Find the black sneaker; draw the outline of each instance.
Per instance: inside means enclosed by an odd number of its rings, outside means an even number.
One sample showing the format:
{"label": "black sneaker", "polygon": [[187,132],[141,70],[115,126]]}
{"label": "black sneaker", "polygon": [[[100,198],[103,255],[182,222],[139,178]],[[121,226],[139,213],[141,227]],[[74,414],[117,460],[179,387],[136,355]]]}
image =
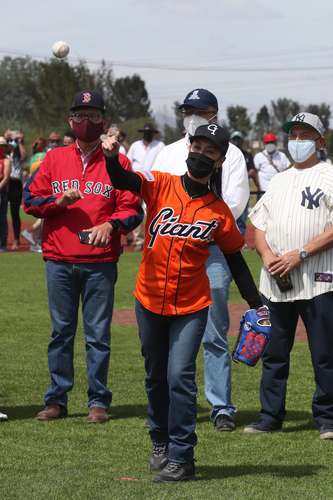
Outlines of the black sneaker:
{"label": "black sneaker", "polygon": [[280,424],[268,424],[261,420],[249,425],[244,428],[244,433],[264,433],[277,432],[282,430],[282,425]]}
{"label": "black sneaker", "polygon": [[235,430],[236,426],[234,420],[231,416],[223,414],[219,414],[221,415],[218,415],[214,423],[215,427],[217,431],[226,431],[230,432]]}
{"label": "black sneaker", "polygon": [[195,469],[194,462],[182,463],[177,463],[170,460],[165,467],[161,471],[158,475],[153,478],[153,482],[164,482],[166,483],[180,481],[191,480],[195,479]]}
{"label": "black sneaker", "polygon": [[159,471],[163,469],[167,464],[168,460],[168,444],[166,443],[153,443],[153,448],[149,463],[150,469],[150,471]]}

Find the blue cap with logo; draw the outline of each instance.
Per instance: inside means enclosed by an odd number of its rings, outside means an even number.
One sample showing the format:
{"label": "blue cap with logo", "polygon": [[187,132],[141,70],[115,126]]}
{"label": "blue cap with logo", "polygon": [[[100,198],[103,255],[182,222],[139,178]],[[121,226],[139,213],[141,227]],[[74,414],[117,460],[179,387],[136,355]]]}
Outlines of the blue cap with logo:
{"label": "blue cap with logo", "polygon": [[217,110],[218,110],[218,102],[216,96],[206,89],[199,88],[195,89],[188,93],[184,100],[183,104],[179,105],[179,109],[183,109],[187,107],[195,108],[199,109],[204,110],[211,106]]}
{"label": "blue cap with logo", "polygon": [[98,91],[85,90],[78,93],[74,97],[73,102],[70,109],[72,111],[78,108],[93,108],[98,109],[104,113],[106,108],[103,97]]}

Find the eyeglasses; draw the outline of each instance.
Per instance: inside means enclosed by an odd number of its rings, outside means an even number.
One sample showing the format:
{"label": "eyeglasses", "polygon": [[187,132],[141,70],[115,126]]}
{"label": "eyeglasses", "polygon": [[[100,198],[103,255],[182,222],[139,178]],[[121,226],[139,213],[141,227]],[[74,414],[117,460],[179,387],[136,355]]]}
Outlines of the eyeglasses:
{"label": "eyeglasses", "polygon": [[93,123],[97,124],[102,122],[103,121],[103,117],[101,114],[97,113],[88,114],[78,113],[71,113],[70,118],[76,123],[81,123],[82,121],[87,119]]}

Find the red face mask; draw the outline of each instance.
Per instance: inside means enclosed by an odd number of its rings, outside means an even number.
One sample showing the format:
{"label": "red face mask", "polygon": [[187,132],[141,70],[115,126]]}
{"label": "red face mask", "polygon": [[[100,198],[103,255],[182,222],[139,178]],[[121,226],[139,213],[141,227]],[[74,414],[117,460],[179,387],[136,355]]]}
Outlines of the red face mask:
{"label": "red face mask", "polygon": [[104,125],[103,121],[100,123],[96,124],[87,119],[83,119],[79,124],[73,121],[71,127],[74,133],[78,139],[88,143],[96,141],[104,131]]}

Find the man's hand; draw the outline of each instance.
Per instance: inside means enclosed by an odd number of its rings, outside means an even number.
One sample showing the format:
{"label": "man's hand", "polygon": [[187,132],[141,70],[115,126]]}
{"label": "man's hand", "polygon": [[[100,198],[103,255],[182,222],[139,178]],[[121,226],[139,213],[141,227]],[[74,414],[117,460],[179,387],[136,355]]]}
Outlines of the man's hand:
{"label": "man's hand", "polygon": [[276,275],[283,277],[289,274],[292,270],[300,265],[302,261],[299,254],[299,250],[294,250],[288,252],[281,256],[277,258],[276,262],[274,262],[269,266],[268,270],[273,276]]}
{"label": "man's hand", "polygon": [[270,273],[270,268],[279,261],[279,257],[269,250],[270,251],[267,251],[263,254],[261,255],[262,259],[265,269],[269,271]]}
{"label": "man's hand", "polygon": [[103,135],[101,136],[102,146],[103,152],[106,157],[114,157],[118,155],[119,151],[120,144],[118,140],[118,135],[115,135],[111,136]]}
{"label": "man's hand", "polygon": [[105,222],[105,223],[86,229],[82,230],[91,232],[89,239],[89,243],[92,245],[100,247],[105,247],[109,244],[112,231],[113,231],[113,227],[112,226],[109,222]]}
{"label": "man's hand", "polygon": [[64,207],[71,205],[75,203],[79,200],[84,198],[84,197],[81,191],[77,189],[70,189],[66,191],[65,191],[61,197],[56,200],[55,204],[59,206]]}

